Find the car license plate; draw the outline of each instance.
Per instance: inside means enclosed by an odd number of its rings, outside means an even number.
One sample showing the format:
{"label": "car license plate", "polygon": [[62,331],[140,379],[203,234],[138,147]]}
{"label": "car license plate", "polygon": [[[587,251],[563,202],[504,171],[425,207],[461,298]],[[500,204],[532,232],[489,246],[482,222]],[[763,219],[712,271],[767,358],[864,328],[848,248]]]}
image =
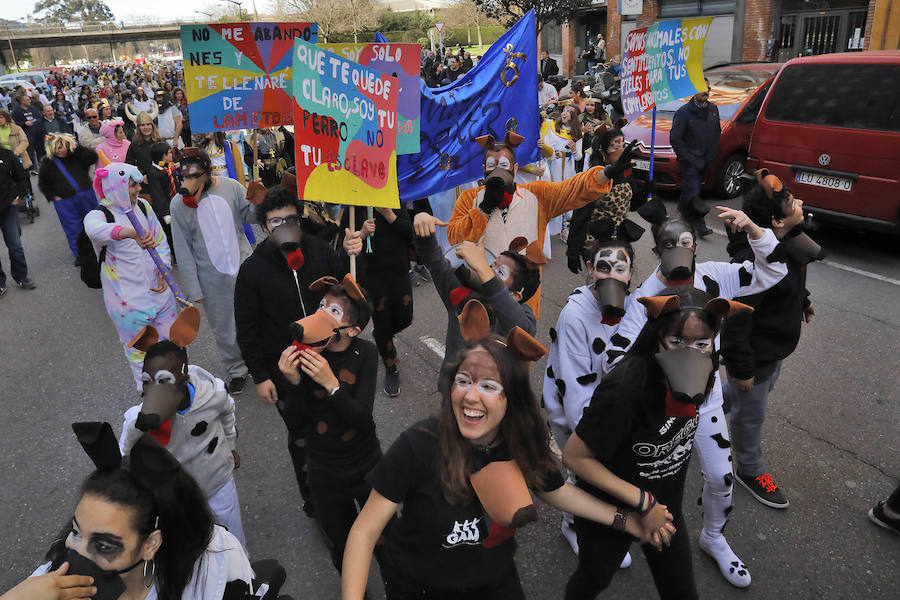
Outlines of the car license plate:
{"label": "car license plate", "polygon": [[799,183],[843,191],[850,191],[853,183],[852,179],[801,171],[796,172],[795,181]]}
{"label": "car license plate", "polygon": [[650,166],[650,162],[647,160],[634,160],[634,168],[640,170],[649,171]]}

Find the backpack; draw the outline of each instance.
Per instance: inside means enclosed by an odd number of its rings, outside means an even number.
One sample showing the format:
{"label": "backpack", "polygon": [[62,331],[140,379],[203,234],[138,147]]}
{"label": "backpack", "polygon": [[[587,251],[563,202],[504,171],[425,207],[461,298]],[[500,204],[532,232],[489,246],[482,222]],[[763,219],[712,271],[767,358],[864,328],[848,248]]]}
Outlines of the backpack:
{"label": "backpack", "polygon": [[[92,242],[82,227],[78,235],[76,242],[78,253],[77,263],[80,268],[80,277],[87,287],[94,289],[102,289],[102,284],[100,276],[101,265],[105,260],[107,248],[105,244],[101,247],[99,257],[95,254]],[[96,209],[101,211],[104,215],[107,223],[115,223],[115,217],[109,209],[102,205],[98,205]],[[148,217],[148,211],[144,202],[139,201],[137,203],[144,215]]]}

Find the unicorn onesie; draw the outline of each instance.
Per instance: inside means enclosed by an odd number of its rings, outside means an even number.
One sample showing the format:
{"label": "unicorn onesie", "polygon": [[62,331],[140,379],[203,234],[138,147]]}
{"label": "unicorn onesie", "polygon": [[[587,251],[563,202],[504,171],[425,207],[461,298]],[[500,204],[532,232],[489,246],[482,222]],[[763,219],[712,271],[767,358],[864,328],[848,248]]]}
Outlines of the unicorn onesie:
{"label": "unicorn onesie", "polygon": [[[142,182],[143,176],[134,165],[113,162],[95,171],[94,189],[109,217],[100,208],[90,211],[84,218],[84,230],[91,241],[98,259],[102,258],[100,274],[106,309],[117,331],[139,391],[142,387],[141,376],[145,353],[128,345],[146,324],[151,325],[164,337],[168,337],[169,329],[177,314],[174,294],[159,277],[156,266],[148,252],[133,239],[121,237],[123,230],[132,229],[132,225],[122,206],[129,205],[129,181]],[[149,203],[138,197],[133,213],[153,238],[158,253],[165,264],[171,265],[171,254],[161,225]]]}

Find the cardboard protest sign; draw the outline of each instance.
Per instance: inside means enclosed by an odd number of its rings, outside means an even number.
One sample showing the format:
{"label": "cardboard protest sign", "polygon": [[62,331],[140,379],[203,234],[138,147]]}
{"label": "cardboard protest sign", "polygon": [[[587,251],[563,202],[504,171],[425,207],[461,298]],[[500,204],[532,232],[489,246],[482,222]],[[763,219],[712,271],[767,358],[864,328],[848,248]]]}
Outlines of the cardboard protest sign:
{"label": "cardboard protest sign", "polygon": [[419,90],[421,54],[421,46],[416,43],[372,43],[364,44],[342,43],[323,43],[318,45],[347,59],[398,78],[399,82],[398,101],[398,120],[397,151],[398,155],[418,153],[420,149],[420,116],[421,94]]}
{"label": "cardboard protest sign", "polygon": [[298,194],[301,199],[365,206],[399,208],[399,196],[396,171],[397,115],[398,79],[354,62],[297,38],[294,48],[293,110]]}
{"label": "cardboard protest sign", "polygon": [[295,39],[317,42],[317,23],[289,22],[277,23],[253,22],[249,23],[219,23],[204,25],[186,25],[181,27],[181,35],[185,75],[185,85],[192,132],[197,133],[249,128],[275,127],[292,123],[291,95],[292,53]]}
{"label": "cardboard protest sign", "polygon": [[628,120],[632,121],[656,105],[692,95],[705,88],[702,61],[704,45],[713,17],[661,21],[648,27],[634,30],[626,37],[621,77],[623,109]]}

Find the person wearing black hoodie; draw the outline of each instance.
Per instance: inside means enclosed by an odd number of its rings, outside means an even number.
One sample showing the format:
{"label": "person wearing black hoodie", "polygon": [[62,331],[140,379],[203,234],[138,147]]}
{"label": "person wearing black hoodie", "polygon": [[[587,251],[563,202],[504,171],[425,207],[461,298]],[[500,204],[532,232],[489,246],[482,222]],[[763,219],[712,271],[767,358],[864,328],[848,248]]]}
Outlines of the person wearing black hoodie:
{"label": "person wearing black hoodie", "polygon": [[[239,269],[235,286],[235,315],[237,340],[242,356],[256,385],[256,393],[264,403],[275,404],[288,429],[288,447],[301,495],[305,502],[304,509],[311,517],[313,510],[306,473],[306,453],[303,435],[303,415],[296,415],[289,401],[289,385],[277,366],[283,350],[293,342],[288,330],[289,324],[314,313],[318,308],[323,292],[310,290],[310,284],[324,276],[341,276],[347,272],[347,262],[318,237],[302,233],[299,228],[299,216],[302,211],[296,192],[275,185],[256,208],[257,219],[268,238],[259,243]],[[299,246],[287,252],[273,240],[273,230],[296,227]]]}
{"label": "person wearing black hoodie", "polygon": [[[780,282],[763,292],[737,299],[756,310],[727,319],[721,332],[722,348],[721,353],[729,377],[723,386],[724,400],[731,405],[731,438],[738,483],[745,486],[760,503],[773,508],[786,509],[790,504],[771,475],[762,455],[761,440],[767,399],[780,373],[782,361],[794,351],[800,338],[802,322],[809,323],[814,312],[806,286],[806,263],[824,256],[821,249],[796,227],[803,221],[802,201],[796,199],[776,176],[759,173],[757,183],[745,194],[742,211],[760,227],[770,227],[779,241],[773,255],[787,264],[787,274]],[[752,253],[745,234],[730,232],[728,250],[733,262],[745,261]]]}

